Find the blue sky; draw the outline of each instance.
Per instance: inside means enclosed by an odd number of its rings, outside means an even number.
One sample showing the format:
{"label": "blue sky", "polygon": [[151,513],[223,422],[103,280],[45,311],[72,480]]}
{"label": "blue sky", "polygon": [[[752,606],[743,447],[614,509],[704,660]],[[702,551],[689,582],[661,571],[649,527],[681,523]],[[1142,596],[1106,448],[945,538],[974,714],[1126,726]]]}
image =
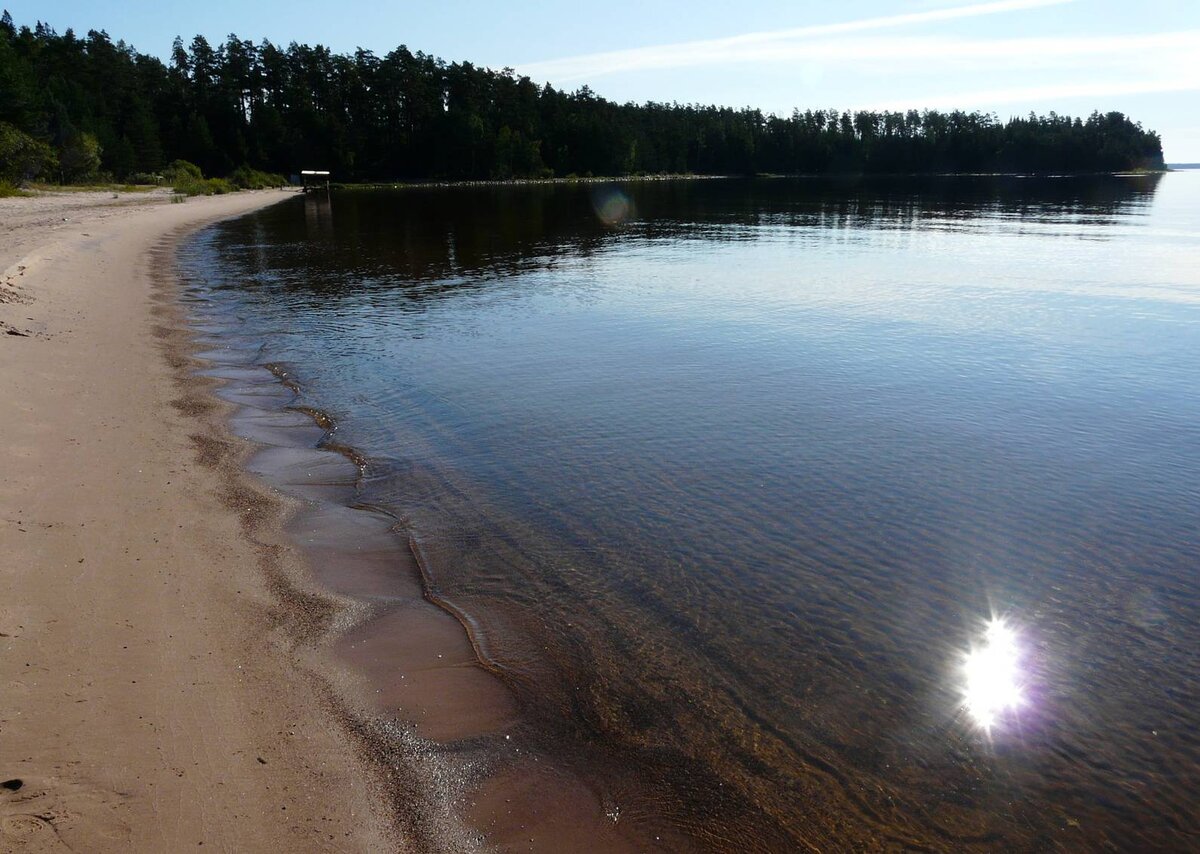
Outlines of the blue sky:
{"label": "blue sky", "polygon": [[77,0],[1,0],[19,25],[44,20],[60,31],[102,29],[146,52],[165,57],[176,34],[188,40],[198,32],[217,42],[233,31],[243,38],[322,43],[344,53],[361,46],[382,54],[401,43],[445,58],[514,69],[571,90],[585,83],[608,98],[750,105],[783,114],[795,107],[983,109],[1004,116],[1032,111],[1086,114],[1094,109],[1122,111],[1161,133],[1168,162],[1200,162],[1200,0],[846,0],[835,2],[748,0],[741,2],[614,0],[554,4],[524,0],[407,3],[291,0],[96,3]]}

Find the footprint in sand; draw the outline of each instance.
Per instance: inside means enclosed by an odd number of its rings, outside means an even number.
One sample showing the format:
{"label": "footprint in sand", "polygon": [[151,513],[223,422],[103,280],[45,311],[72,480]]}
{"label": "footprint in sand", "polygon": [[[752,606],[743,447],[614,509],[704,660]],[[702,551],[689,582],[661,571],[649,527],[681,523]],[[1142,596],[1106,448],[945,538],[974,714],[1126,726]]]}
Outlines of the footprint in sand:
{"label": "footprint in sand", "polygon": [[51,824],[38,816],[23,814],[3,816],[0,820],[0,852],[4,853],[21,851],[30,854],[56,854],[56,852],[68,852],[72,850],[62,842]]}
{"label": "footprint in sand", "polygon": [[121,809],[126,796],[84,780],[45,779],[25,775],[9,778],[0,774],[0,854],[60,854],[64,852],[124,852],[130,850],[128,825],[123,819]]}

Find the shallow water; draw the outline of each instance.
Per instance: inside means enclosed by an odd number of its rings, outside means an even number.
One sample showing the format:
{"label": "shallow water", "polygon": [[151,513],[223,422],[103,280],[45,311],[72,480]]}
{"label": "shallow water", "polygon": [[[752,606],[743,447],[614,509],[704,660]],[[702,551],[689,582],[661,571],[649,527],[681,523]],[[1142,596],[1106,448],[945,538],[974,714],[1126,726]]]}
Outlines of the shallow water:
{"label": "shallow water", "polygon": [[[748,850],[884,846],[1189,848],[1200,844],[1195,792],[1200,790],[1200,533],[1200,398],[1200,174],[1156,177],[839,182],[778,179],[410,190],[301,198],[206,231],[180,255],[198,322],[246,343],[245,364],[283,363],[302,386],[301,401],[338,419],[337,441],[367,456],[366,476],[346,500],[387,513],[423,560],[428,592],[470,627],[478,653],[506,690],[475,711],[581,779],[606,819],[630,828],[636,845]],[[964,706],[964,660],[996,616],[1016,632],[1016,692],[986,726]],[[386,686],[390,650],[419,628],[398,609],[346,642],[373,648],[371,679]],[[338,565],[325,555],[323,581],[338,588]],[[378,569],[414,581],[412,561]]]}

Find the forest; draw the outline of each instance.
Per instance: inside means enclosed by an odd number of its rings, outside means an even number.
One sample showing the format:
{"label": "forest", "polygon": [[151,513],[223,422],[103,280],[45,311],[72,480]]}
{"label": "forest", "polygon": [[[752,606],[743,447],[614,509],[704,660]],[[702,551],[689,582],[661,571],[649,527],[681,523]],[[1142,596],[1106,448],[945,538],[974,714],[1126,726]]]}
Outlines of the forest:
{"label": "forest", "polygon": [[329,169],[337,181],[451,180],[658,174],[1079,173],[1164,168],[1160,137],[1117,111],[1075,118],[1058,114],[1000,117],[983,112],[796,110],[782,117],[755,109],[672,103],[616,103],[598,96],[586,85],[571,92],[536,83],[507,69],[495,70],[439,58],[401,46],[381,57],[365,49],[342,55],[320,46],[247,41],[232,35],[215,47],[203,37],[175,41],[166,63],[98,30],[79,37],[70,28],[60,35],[47,24],[17,27],[6,11],[0,21],[0,180],[74,182],[98,179],[145,180],[179,159],[198,165],[206,175],[224,176],[243,168],[292,175],[304,168]]}

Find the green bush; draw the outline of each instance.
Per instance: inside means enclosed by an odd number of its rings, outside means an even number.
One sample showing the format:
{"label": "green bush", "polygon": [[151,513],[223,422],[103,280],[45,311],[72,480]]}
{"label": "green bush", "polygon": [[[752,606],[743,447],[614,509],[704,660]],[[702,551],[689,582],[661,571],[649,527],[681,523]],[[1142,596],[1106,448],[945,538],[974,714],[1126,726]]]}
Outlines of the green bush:
{"label": "green bush", "polygon": [[187,178],[173,182],[175,193],[188,196],[211,195],[219,195],[236,191],[236,187],[226,179],[216,178]]}
{"label": "green bush", "polygon": [[263,172],[252,168],[244,164],[229,175],[227,180],[238,188],[245,189],[265,189],[284,185],[286,181],[283,175]]}
{"label": "green bush", "polygon": [[135,185],[158,185],[165,177],[159,174],[135,172],[130,174],[126,177],[126,181],[130,184]]}
{"label": "green bush", "polygon": [[178,159],[173,161],[164,169],[162,174],[165,182],[169,184],[174,184],[180,181],[191,180],[203,180],[202,172],[198,166],[186,160]]}
{"label": "green bush", "polygon": [[256,170],[248,166],[242,166],[225,178],[204,178],[200,170],[196,165],[183,160],[176,160],[166,167],[163,173],[164,180],[174,187],[176,193],[184,196],[217,195],[233,192],[239,189],[261,189],[279,186],[287,182],[283,176]]}
{"label": "green bush", "polygon": [[56,171],[58,162],[53,149],[48,145],[37,140],[8,123],[0,122],[0,181],[15,184],[30,180],[41,175],[51,176]]}
{"label": "green bush", "polygon": [[[74,133],[69,137],[59,153],[59,163],[65,181],[79,183],[96,179],[101,162],[102,149],[96,137],[90,133]],[[111,176],[107,176],[107,180],[111,182]]]}
{"label": "green bush", "polygon": [[237,188],[226,179],[216,178],[204,178],[199,167],[185,160],[179,159],[170,163],[163,171],[163,177],[166,182],[174,187],[175,192],[183,196],[218,195],[235,191]]}
{"label": "green bush", "polygon": [[0,198],[14,197],[28,195],[26,192],[18,188],[8,181],[0,180]]}

